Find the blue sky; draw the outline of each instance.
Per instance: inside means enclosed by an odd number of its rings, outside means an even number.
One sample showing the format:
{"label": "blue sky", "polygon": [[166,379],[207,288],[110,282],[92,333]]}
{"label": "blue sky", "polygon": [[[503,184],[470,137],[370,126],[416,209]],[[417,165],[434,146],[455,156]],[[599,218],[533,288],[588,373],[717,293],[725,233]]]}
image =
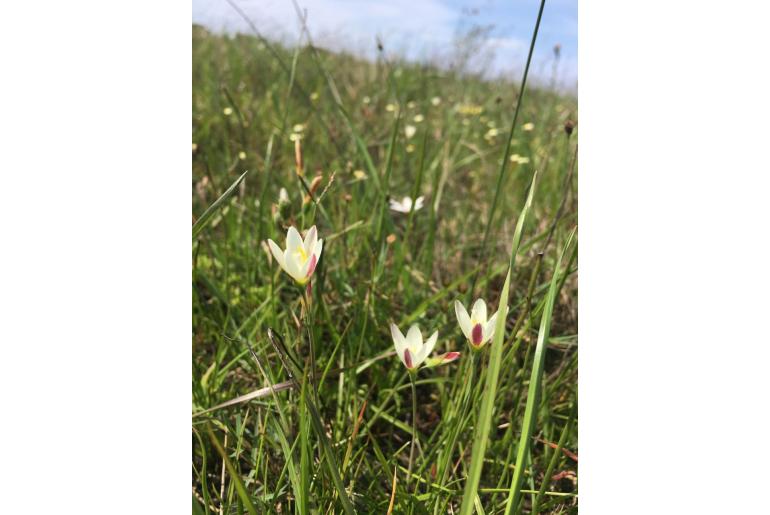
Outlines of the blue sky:
{"label": "blue sky", "polygon": [[[526,60],[527,50],[540,2],[536,0],[378,0],[297,0],[301,7],[306,9],[309,28],[316,44],[333,50],[344,49],[369,59],[376,54],[375,37],[383,39],[387,52],[400,54],[410,59],[431,59],[446,60],[444,56],[452,55],[456,35],[474,26],[490,27],[486,42],[474,55],[472,65],[482,66],[493,73],[507,75],[518,80]],[[560,88],[575,90],[577,82],[577,0],[547,0],[530,73],[535,80],[546,81],[552,75],[553,45],[561,44],[561,60],[558,72]],[[296,42],[300,32],[296,14],[291,0],[233,0],[249,16],[264,35],[289,43]],[[225,0],[193,0],[192,20],[213,30],[249,33],[248,26]]]}

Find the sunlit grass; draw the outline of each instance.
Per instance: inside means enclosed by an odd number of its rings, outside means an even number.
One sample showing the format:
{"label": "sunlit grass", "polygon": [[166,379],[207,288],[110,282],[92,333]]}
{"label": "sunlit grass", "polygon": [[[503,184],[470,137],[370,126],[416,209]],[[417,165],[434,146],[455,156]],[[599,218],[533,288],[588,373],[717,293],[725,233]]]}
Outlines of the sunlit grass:
{"label": "sunlit grass", "polygon": [[[576,100],[568,96],[528,87],[511,133],[521,80],[494,80],[383,58],[374,64],[305,47],[288,50],[250,36],[221,37],[195,27],[193,41],[193,197],[192,488],[195,513],[389,513],[460,513],[464,492],[473,491],[465,511],[564,513],[577,513],[577,312],[576,235],[566,247],[577,221]],[[410,373],[395,352],[390,324],[406,329],[416,322],[426,337],[438,331],[435,356],[460,351],[461,359]],[[303,235],[314,225],[324,248],[307,281],[283,271],[266,240],[272,239],[282,251],[292,225]],[[481,297],[490,310],[507,305],[508,317],[498,316],[495,338],[475,350],[458,323],[454,305]],[[530,205],[524,206],[536,170],[538,175]],[[307,257],[297,250],[297,265],[310,269]]]}

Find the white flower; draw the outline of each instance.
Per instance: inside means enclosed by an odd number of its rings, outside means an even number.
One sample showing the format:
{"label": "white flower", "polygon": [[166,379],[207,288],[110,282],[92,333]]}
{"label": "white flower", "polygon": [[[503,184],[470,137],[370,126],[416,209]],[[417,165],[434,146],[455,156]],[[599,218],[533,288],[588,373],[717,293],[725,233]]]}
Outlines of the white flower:
{"label": "white flower", "polygon": [[422,114],[418,114],[414,116],[413,119],[415,123],[421,123],[423,120],[424,122],[424,117]]}
{"label": "white flower", "polygon": [[425,367],[431,367],[450,362],[459,358],[460,352],[449,352],[435,357],[429,358],[429,356],[435,346],[438,336],[438,331],[436,331],[425,341],[423,341],[422,333],[416,324],[411,326],[405,338],[399,329],[395,324],[391,324],[390,328],[396,352],[399,358],[409,371],[415,371],[425,362]]}
{"label": "white flower", "polygon": [[320,258],[323,245],[323,239],[317,239],[317,230],[315,225],[308,230],[303,242],[297,229],[292,226],[288,229],[286,241],[286,250],[284,251],[272,240],[268,238],[268,244],[274,257],[283,270],[287,273],[300,285],[305,285],[312,275]]}
{"label": "white flower", "polygon": [[438,106],[441,102],[441,98],[436,96],[431,99],[431,102],[433,106]]}
{"label": "white flower", "polygon": [[412,125],[406,125],[404,129],[405,135],[407,139],[411,138],[415,135],[416,131],[416,127]]}
{"label": "white flower", "polygon": [[401,202],[393,199],[390,200],[390,209],[397,212],[405,213],[409,213],[413,207],[415,212],[423,207],[424,196],[418,197],[414,202],[414,206],[411,197],[405,196]]}
{"label": "white flower", "polygon": [[281,205],[289,203],[289,198],[287,190],[283,187],[279,189],[279,197],[278,201],[279,205]]}
{"label": "white flower", "polygon": [[498,313],[496,313],[487,321],[487,308],[483,299],[477,299],[472,308],[470,316],[465,308],[460,301],[456,300],[454,306],[459,325],[463,333],[473,348],[478,349],[488,342],[494,335],[496,321]]}
{"label": "white flower", "polygon": [[523,123],[522,130],[527,131],[531,131],[535,128],[534,123],[529,122],[524,124]]}

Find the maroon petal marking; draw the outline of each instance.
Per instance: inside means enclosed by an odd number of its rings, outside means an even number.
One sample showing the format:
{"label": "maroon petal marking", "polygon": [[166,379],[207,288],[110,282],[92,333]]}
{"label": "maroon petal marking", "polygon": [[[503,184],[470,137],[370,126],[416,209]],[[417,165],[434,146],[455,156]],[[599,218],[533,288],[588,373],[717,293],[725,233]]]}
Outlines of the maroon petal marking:
{"label": "maroon petal marking", "polygon": [[443,357],[443,361],[446,362],[444,363],[453,361],[459,358],[460,356],[460,352],[447,352]]}
{"label": "maroon petal marking", "polygon": [[315,269],[317,264],[317,260],[316,255],[311,256],[311,261],[307,272],[306,277],[310,277],[313,273]]}
{"label": "maroon petal marking", "polygon": [[481,343],[482,339],[482,328],[481,324],[477,324],[473,327],[472,332],[472,336],[471,340],[474,345],[478,345]]}
{"label": "maroon petal marking", "polygon": [[410,353],[408,349],[404,349],[404,360],[406,365],[409,369],[413,368],[412,360],[411,357]]}

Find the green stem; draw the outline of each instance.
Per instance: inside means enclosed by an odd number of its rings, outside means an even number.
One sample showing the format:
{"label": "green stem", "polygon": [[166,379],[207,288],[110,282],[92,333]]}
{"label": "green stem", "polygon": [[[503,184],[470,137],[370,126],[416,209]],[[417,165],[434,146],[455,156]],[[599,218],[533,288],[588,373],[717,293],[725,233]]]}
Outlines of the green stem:
{"label": "green stem", "polygon": [[315,352],[312,309],[312,295],[308,291],[309,288],[304,288],[303,295],[305,307],[305,322],[309,338],[310,370],[310,378],[314,397],[317,403],[318,401],[318,388],[316,374],[316,369]]}
{"label": "green stem", "polygon": [[[418,433],[417,430],[417,403],[415,379],[416,372],[411,372],[409,373],[412,395],[412,427],[413,431],[409,457],[407,479],[407,486],[411,479],[412,468],[414,459],[415,445]],[[415,485],[415,491],[418,487],[418,484]]]}

